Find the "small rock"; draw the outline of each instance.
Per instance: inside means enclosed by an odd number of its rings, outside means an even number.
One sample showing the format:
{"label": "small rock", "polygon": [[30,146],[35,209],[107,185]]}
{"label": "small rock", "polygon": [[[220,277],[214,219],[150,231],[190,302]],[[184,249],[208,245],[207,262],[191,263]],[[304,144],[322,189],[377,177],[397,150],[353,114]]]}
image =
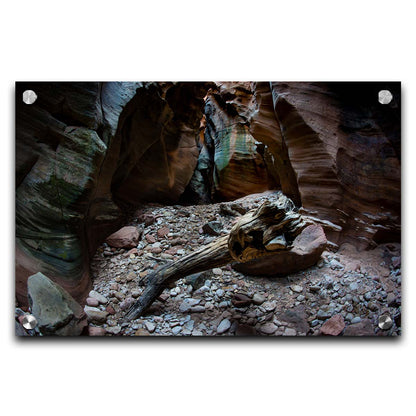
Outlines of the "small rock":
{"label": "small rock", "polygon": [[347,326],[345,330],[343,335],[346,336],[375,336],[375,332],[372,324],[370,320],[369,319],[365,319],[361,321],[361,322]]}
{"label": "small rock", "polygon": [[205,233],[213,236],[217,236],[221,235],[222,228],[222,224],[220,222],[216,221],[212,221],[203,225],[202,229],[203,233]]}
{"label": "small rock", "polygon": [[202,306],[199,305],[191,307],[190,312],[193,313],[198,313],[205,312],[205,306]]}
{"label": "small rock", "polygon": [[243,307],[248,306],[250,305],[252,300],[247,295],[239,293],[235,293],[233,298],[232,301],[233,305],[237,307]]}
{"label": "small rock", "polygon": [[296,336],[296,330],[292,328],[286,327],[282,335],[285,336]]}
{"label": "small rock", "polygon": [[129,297],[120,303],[120,308],[121,310],[125,310],[129,308],[133,305],[134,301],[135,300],[131,297]]}
{"label": "small rock", "polygon": [[137,289],[133,289],[131,292],[131,296],[134,298],[138,298],[141,294],[142,293],[141,290]]}
{"label": "small rock", "polygon": [[156,239],[153,235],[149,234],[146,234],[145,238],[148,243],[151,244],[152,244],[156,243]]}
{"label": "small rock", "polygon": [[108,333],[115,335],[119,334],[121,331],[121,327],[118,325],[115,326],[107,327],[106,330]]}
{"label": "small rock", "polygon": [[290,288],[293,292],[297,293],[301,293],[303,291],[303,287],[299,285],[291,285]]}
{"label": "small rock", "polygon": [[93,306],[94,307],[99,305],[99,303],[97,299],[90,297],[89,296],[86,300],[86,304],[89,306]]}
{"label": "small rock", "polygon": [[96,299],[99,303],[104,304],[106,304],[108,301],[108,299],[96,291],[92,290],[89,293],[89,297],[92,298]]}
{"label": "small rock", "polygon": [[84,310],[87,316],[89,322],[96,323],[98,324],[105,323],[108,315],[108,311],[102,311],[97,308],[93,307],[86,306],[85,305]]}
{"label": "small rock", "polygon": [[216,330],[217,334],[222,334],[226,332],[231,326],[231,322],[227,319],[223,319],[217,327],[218,328]]}
{"label": "small rock", "polygon": [[268,322],[260,327],[260,332],[261,332],[268,335],[273,334],[278,328],[274,323],[270,322]]}
{"label": "small rock", "polygon": [[371,300],[372,296],[372,294],[369,290],[369,292],[366,292],[364,295],[364,299],[368,301]]}
{"label": "small rock", "polygon": [[157,234],[158,238],[161,238],[159,239],[166,237],[169,233],[170,231],[168,227],[163,227],[157,230]]}
{"label": "small rock", "polygon": [[153,333],[155,331],[156,325],[151,322],[147,321],[146,320],[144,324],[149,333]]}
{"label": "small rock", "polygon": [[260,305],[266,301],[266,298],[261,295],[257,293],[255,293],[252,300],[255,305]]}
{"label": "small rock", "polygon": [[115,312],[114,308],[110,305],[109,304],[106,308],[106,310],[110,315],[114,315],[115,313]]}
{"label": "small rock", "polygon": [[332,317],[323,324],[320,330],[321,334],[324,335],[337,336],[344,330],[345,326],[344,320],[342,316],[338,314]]}
{"label": "small rock", "polygon": [[89,336],[105,336],[106,332],[106,329],[99,327],[89,326],[88,329]]}
{"label": "small rock", "polygon": [[358,316],[351,319],[351,324],[361,323],[359,322],[361,322],[361,318]]}
{"label": "small rock", "polygon": [[330,318],[332,315],[332,311],[328,310],[326,310],[320,309],[319,311],[318,309],[317,315],[316,315],[318,319],[322,320]]}
{"label": "small rock", "polygon": [[178,325],[179,326],[175,326],[173,329],[172,327],[172,331],[173,335],[177,335],[180,331],[181,333],[182,327]]}
{"label": "small rock", "polygon": [[213,271],[212,272],[216,275],[222,275],[222,270],[219,268],[215,268],[211,270]]}
{"label": "small rock", "polygon": [[267,312],[271,312],[275,310],[277,305],[275,301],[267,301],[269,302],[265,302],[262,306]]}

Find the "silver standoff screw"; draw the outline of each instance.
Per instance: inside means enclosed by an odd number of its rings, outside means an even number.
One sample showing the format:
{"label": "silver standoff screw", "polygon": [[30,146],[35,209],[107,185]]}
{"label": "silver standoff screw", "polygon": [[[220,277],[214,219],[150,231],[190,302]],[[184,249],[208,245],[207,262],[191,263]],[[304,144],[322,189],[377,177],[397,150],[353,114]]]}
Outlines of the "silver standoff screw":
{"label": "silver standoff screw", "polygon": [[385,105],[388,104],[392,101],[393,97],[390,91],[388,90],[380,90],[378,94],[378,100],[381,104]]}
{"label": "silver standoff screw", "polygon": [[32,315],[28,314],[24,316],[22,320],[22,326],[26,329],[30,330],[35,328],[36,327],[38,323],[36,318]]}
{"label": "silver standoff screw", "polygon": [[25,90],[23,93],[23,102],[26,104],[30,105],[34,103],[37,99],[37,94],[32,90]]}
{"label": "silver standoff screw", "polygon": [[379,328],[383,330],[387,330],[391,328],[393,324],[393,321],[391,317],[387,315],[383,315],[379,317],[378,324]]}

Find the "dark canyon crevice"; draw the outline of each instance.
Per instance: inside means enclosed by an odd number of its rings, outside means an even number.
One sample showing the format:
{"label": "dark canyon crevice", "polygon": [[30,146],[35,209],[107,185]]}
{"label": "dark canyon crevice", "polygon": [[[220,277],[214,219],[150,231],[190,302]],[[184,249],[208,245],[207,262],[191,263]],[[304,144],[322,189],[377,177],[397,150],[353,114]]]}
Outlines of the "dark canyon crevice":
{"label": "dark canyon crevice", "polygon": [[[127,211],[146,202],[195,204],[233,199],[271,189],[280,189],[308,214],[326,221],[325,230],[332,243],[350,242],[361,249],[384,241],[397,241],[400,237],[400,84],[237,82],[166,82],[160,83],[99,82],[93,83],[16,83],[16,291],[19,303],[26,304],[26,281],[29,275],[41,271],[64,287],[78,300],[82,300],[90,289],[89,262],[99,243],[120,226]],[[388,87],[397,99],[390,106],[380,106],[376,99],[378,89]],[[21,102],[22,91],[34,88],[38,96],[37,104],[29,106]]]}

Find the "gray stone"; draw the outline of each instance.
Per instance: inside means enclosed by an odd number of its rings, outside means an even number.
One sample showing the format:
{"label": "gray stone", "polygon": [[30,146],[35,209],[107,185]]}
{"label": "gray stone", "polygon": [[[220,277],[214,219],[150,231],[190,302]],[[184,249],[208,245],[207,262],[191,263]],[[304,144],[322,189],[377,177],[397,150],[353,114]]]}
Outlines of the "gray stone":
{"label": "gray stone", "polygon": [[196,306],[191,307],[190,312],[193,313],[198,313],[205,312],[205,306],[198,305]]}
{"label": "gray stone", "polygon": [[107,319],[108,313],[107,311],[102,311],[95,307],[84,306],[84,310],[88,318],[88,321],[97,324],[105,323]]}
{"label": "gray stone", "polygon": [[156,327],[154,323],[147,321],[146,320],[144,324],[149,333],[153,333],[155,331]]}
{"label": "gray stone", "polygon": [[191,310],[192,307],[199,304],[200,303],[200,299],[186,298],[182,303],[179,308],[180,312],[185,313]]}
{"label": "gray stone", "polygon": [[287,327],[287,329],[286,327],[283,333],[283,336],[296,336],[296,334],[297,334],[295,329]]}
{"label": "gray stone", "polygon": [[364,296],[364,299],[368,301],[371,300],[372,296],[372,292],[368,291],[370,292],[366,292]]}
{"label": "gray stone", "polygon": [[219,288],[216,292],[216,294],[220,299],[224,294],[224,290],[220,289]]}
{"label": "gray stone", "polygon": [[96,299],[99,303],[104,304],[105,304],[109,301],[108,300],[107,298],[96,291],[95,290],[91,290],[89,294],[89,297]]}
{"label": "gray stone", "polygon": [[278,328],[274,323],[270,322],[268,322],[260,327],[260,332],[262,332],[264,334],[270,335],[274,333]]}
{"label": "gray stone", "polygon": [[361,322],[361,318],[358,316],[357,316],[352,319],[351,320],[351,324],[355,324]]}
{"label": "gray stone", "polygon": [[222,334],[226,332],[231,326],[231,322],[227,319],[223,319],[217,327],[218,328],[216,330],[217,334]]}
{"label": "gray stone", "polygon": [[119,325],[115,325],[117,326],[108,327],[107,326],[106,331],[111,334],[116,335],[120,333],[121,331],[121,327]]}
{"label": "gray stone", "polygon": [[275,310],[277,305],[275,301],[267,301],[269,302],[265,302],[262,306],[267,312],[271,312]]}
{"label": "gray stone", "polygon": [[259,305],[263,304],[265,302],[266,298],[261,295],[257,293],[255,293],[252,300],[254,304]]}
{"label": "gray stone", "polygon": [[74,336],[79,336],[87,324],[86,316],[81,306],[70,296],[68,292],[41,273],[37,273],[29,277],[27,284],[28,290],[28,297],[32,312],[38,322],[38,328],[43,335]]}
{"label": "gray stone", "polygon": [[329,318],[332,316],[332,311],[330,310],[319,309],[317,313],[317,318],[321,320]]}
{"label": "gray stone", "polygon": [[349,289],[352,291],[357,291],[358,289],[358,284],[355,282],[354,282],[349,285]]}
{"label": "gray stone", "polygon": [[180,326],[174,326],[176,327],[172,328],[172,334],[175,335],[179,334],[180,331],[181,333],[182,327]]}
{"label": "gray stone", "polygon": [[291,285],[290,288],[293,292],[297,293],[301,293],[303,291],[303,287],[299,285]]}

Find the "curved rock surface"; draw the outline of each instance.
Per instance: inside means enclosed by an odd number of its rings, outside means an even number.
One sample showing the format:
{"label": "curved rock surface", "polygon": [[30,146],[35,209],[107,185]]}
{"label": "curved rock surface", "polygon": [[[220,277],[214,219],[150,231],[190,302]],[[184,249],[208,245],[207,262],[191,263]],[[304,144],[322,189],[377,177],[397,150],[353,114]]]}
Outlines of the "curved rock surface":
{"label": "curved rock surface", "polygon": [[[333,223],[341,229],[326,227],[328,238],[335,243],[350,242],[358,246],[367,247],[372,244],[400,240],[400,174],[401,170],[400,139],[400,83],[298,83],[271,83],[275,112],[296,178],[302,205],[310,213]],[[389,89],[395,97],[390,105],[381,105],[377,100],[380,89]]]}
{"label": "curved rock surface", "polygon": [[[268,189],[280,189],[303,209],[302,213],[319,219],[329,240],[338,244],[349,242],[360,248],[400,239],[400,83],[280,83],[276,82],[162,83],[97,82],[93,83],[17,83],[16,90],[16,287],[18,302],[26,304],[27,277],[41,270],[78,300],[83,300],[90,290],[89,259],[100,243],[120,226],[123,212],[145,201],[169,203],[233,199]],[[379,89],[389,89],[395,97],[390,105],[380,105],[376,99]],[[20,98],[25,89],[35,89],[38,98],[34,105],[25,105]]]}
{"label": "curved rock surface", "polygon": [[264,145],[256,141],[250,132],[248,122],[258,107],[255,95],[255,83],[248,82],[244,83],[225,82],[217,84],[216,88],[211,89],[205,98],[205,114],[206,122],[200,162],[203,166],[197,166],[204,178],[209,178],[206,182],[212,198],[216,200],[230,200],[254,193],[262,192],[269,189],[277,188],[276,180],[268,172],[264,155]]}
{"label": "curved rock surface", "polygon": [[[26,304],[26,280],[31,274],[41,271],[57,282],[78,300],[83,300],[90,289],[89,259],[99,244],[120,225],[123,204],[136,204],[141,200],[177,200],[189,181],[197,162],[198,154],[196,140],[202,115],[203,99],[208,86],[202,83],[145,83],[112,82],[108,83],[18,83],[16,87],[16,279],[16,297],[21,304]],[[20,100],[25,89],[34,89],[39,99],[32,105],[26,105]]]}

